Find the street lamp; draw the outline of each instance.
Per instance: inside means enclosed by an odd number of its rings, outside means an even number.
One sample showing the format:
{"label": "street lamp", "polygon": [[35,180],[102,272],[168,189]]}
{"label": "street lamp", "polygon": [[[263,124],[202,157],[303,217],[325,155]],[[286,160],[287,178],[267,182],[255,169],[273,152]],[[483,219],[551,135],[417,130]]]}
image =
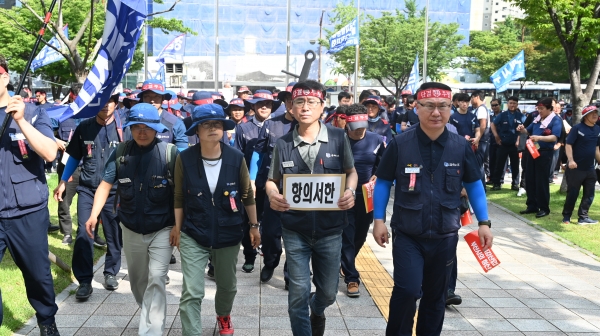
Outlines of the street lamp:
{"label": "street lamp", "polygon": [[318,82],[321,83],[321,50],[322,48],[321,44],[322,34],[323,16],[325,12],[325,10],[322,10],[319,27],[319,43],[318,58],[319,56],[318,63]]}

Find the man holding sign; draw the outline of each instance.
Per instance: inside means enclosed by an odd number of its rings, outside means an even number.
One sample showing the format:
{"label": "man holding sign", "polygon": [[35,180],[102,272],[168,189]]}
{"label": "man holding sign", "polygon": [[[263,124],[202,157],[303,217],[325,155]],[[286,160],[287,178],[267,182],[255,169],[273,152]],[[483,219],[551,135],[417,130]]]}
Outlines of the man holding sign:
{"label": "man holding sign", "polygon": [[422,85],[417,92],[417,112],[419,124],[397,136],[389,143],[378,167],[374,198],[374,222],[373,235],[377,243],[383,247],[390,242],[384,220],[392,183],[396,180],[394,207],[391,223],[393,236],[394,286],[390,302],[387,335],[411,335],[416,308],[416,301],[421,298],[416,331],[417,335],[440,335],[443,323],[449,275],[455,258],[460,220],[461,191],[464,185],[479,222],[479,237],[484,251],[491,247],[493,237],[490,230],[485,194],[481,182],[480,166],[469,144],[463,136],[449,132],[445,127],[450,117],[451,105],[451,89],[445,84],[430,82]]}
{"label": "man holding sign", "polygon": [[[323,335],[325,328],[324,309],[335,302],[339,279],[338,272],[340,265],[342,238],[342,232],[347,223],[346,211],[354,206],[357,183],[358,179],[348,138],[343,130],[327,126],[318,119],[323,111],[324,89],[320,83],[309,80],[295,84],[292,90],[292,113],[298,124],[292,131],[278,139],[274,148],[266,190],[272,209],[279,211],[283,228],[282,233],[286,250],[290,283],[289,284],[288,309],[293,335]],[[312,258],[313,281],[317,291],[311,295],[310,263]],[[280,193],[282,189],[286,197]]]}

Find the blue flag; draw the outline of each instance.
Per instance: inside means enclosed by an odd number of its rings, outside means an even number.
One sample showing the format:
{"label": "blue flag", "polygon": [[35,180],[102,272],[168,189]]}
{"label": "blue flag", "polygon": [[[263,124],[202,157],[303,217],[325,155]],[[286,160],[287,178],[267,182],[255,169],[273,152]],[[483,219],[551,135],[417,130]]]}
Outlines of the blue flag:
{"label": "blue flag", "polygon": [[177,61],[183,61],[184,54],[185,50],[185,38],[186,34],[181,34],[168,43],[161,51],[157,57],[156,62],[161,63],[165,63],[165,58],[169,58],[173,59]]}
{"label": "blue flag", "polygon": [[105,23],[101,46],[94,65],[90,71],[76,100],[71,104],[49,109],[47,114],[52,118],[57,119],[61,122],[70,118],[86,118],[95,116],[108,101],[114,90],[124,77],[131,64],[136,45],[142,30],[143,23],[147,13],[146,9],[145,0],[107,0]]}
{"label": "blue flag", "polygon": [[[33,73],[38,69],[44,66],[64,59],[63,55],[50,47],[46,45],[33,60],[30,68]],[[55,36],[47,43],[60,50],[61,46],[57,36]],[[68,27],[66,24],[63,29],[63,33],[69,38],[68,31]]]}
{"label": "blue flag", "polygon": [[420,80],[419,69],[419,65],[418,52],[412,68],[411,72],[409,76],[408,82],[405,89],[410,91],[414,94],[416,91]]}
{"label": "blue flag", "polygon": [[356,18],[330,37],[329,41],[330,47],[327,53],[331,54],[336,53],[344,49],[345,47],[359,45],[359,34],[358,19]]}
{"label": "blue flag", "polygon": [[500,93],[506,90],[511,81],[525,77],[525,66],[524,51],[522,50],[512,59],[506,64],[494,73],[490,78],[496,88],[496,92]]}
{"label": "blue flag", "polygon": [[157,73],[156,74],[155,79],[160,80],[165,88],[166,86],[166,80],[165,65],[164,63],[160,63],[161,65]]}

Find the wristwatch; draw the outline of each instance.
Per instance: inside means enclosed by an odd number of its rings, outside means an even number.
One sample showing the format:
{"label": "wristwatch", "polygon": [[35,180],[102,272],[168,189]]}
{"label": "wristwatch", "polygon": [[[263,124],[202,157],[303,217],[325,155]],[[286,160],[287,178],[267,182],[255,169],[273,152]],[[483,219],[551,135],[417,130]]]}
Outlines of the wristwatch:
{"label": "wristwatch", "polygon": [[355,189],[351,188],[352,187],[347,187],[346,190],[351,190],[352,194],[354,198],[355,201],[356,199],[356,193]]}
{"label": "wristwatch", "polygon": [[490,220],[487,220],[483,221],[479,221],[478,224],[479,226],[484,225],[489,226],[487,227],[491,228],[491,222]]}
{"label": "wristwatch", "polygon": [[248,225],[249,223],[250,228],[259,228],[260,226],[260,224],[258,223],[254,224],[249,222]]}

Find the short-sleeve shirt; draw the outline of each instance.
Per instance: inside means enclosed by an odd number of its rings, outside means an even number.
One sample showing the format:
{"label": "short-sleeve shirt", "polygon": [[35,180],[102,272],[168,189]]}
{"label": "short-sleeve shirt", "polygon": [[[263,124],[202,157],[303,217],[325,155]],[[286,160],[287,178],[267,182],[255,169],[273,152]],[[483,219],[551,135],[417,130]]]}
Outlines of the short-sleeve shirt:
{"label": "short-sleeve shirt", "polygon": [[[446,128],[443,133],[435,140],[431,140],[422,130],[418,125],[416,130],[419,146],[419,150],[425,169],[430,172],[434,171],[438,165],[450,133]],[[396,142],[397,136],[390,143],[384,152],[375,175],[382,180],[393,181],[396,179],[396,171],[398,160],[398,148],[399,144]],[[463,182],[468,183],[479,181],[481,177],[480,167],[471,146],[465,146],[464,162],[463,167],[465,167],[463,178]],[[408,148],[405,150],[414,151],[414,149]]]}
{"label": "short-sleeve shirt", "polygon": [[472,138],[475,136],[475,131],[479,126],[478,118],[475,114],[468,112],[464,114],[459,112],[452,114],[448,122],[457,128],[457,134],[464,136],[468,136]]}
{"label": "short-sleeve shirt", "polygon": [[[321,127],[315,140],[311,143],[306,142],[299,135],[297,130],[298,126],[295,127],[293,131],[293,138],[294,146],[298,148],[299,153],[303,160],[310,169],[313,170],[314,164],[322,142],[328,142],[328,136],[327,127],[323,122],[319,121]],[[279,155],[276,144],[272,156],[271,166],[268,177],[269,179],[280,180],[282,177],[279,170],[280,162]],[[343,169],[348,170],[354,168],[354,160],[349,140],[346,134],[344,134],[344,156]]]}
{"label": "short-sleeve shirt", "polygon": [[[531,135],[541,136],[548,135],[555,135],[557,139],[560,138],[563,126],[561,118],[555,116],[550,122],[546,128],[541,128],[541,121],[531,123],[527,128],[527,132]],[[548,142],[538,141],[540,149],[548,150],[553,148],[557,141],[552,142]],[[544,134],[547,128],[551,134]]]}
{"label": "short-sleeve shirt", "polygon": [[574,126],[573,127],[566,139],[566,143],[572,146],[573,159],[577,164],[576,170],[585,171],[594,170],[594,165],[596,149],[600,146],[600,125],[589,126],[582,122]]}

